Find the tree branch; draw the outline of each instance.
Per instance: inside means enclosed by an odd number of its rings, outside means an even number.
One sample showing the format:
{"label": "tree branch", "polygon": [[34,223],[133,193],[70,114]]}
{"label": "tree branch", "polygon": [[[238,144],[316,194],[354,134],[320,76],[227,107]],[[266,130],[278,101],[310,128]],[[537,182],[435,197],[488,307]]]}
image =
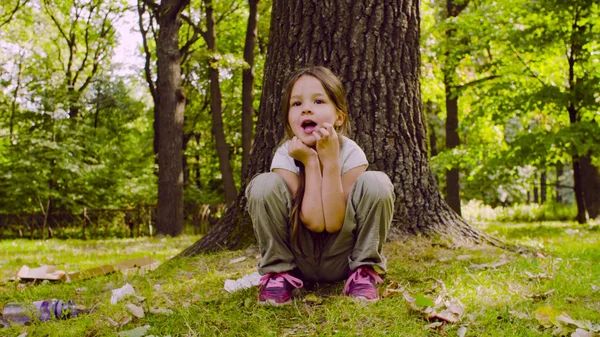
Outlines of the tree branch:
{"label": "tree branch", "polygon": [[[149,29],[145,29],[143,21],[143,15],[145,11],[144,5],[147,5],[147,0],[138,0],[137,4],[138,6],[138,21],[140,29],[142,36],[142,40],[144,51],[145,58],[144,73],[146,81],[148,84],[150,92],[154,102],[156,103],[157,101],[156,85],[152,79],[151,66],[151,53],[149,49],[147,38],[147,34]],[[150,18],[149,26],[151,27],[153,18],[154,10],[149,14]]]}
{"label": "tree branch", "polygon": [[495,75],[491,75],[489,76],[471,81],[462,85],[457,86],[456,89],[460,92],[461,92],[471,87],[484,82],[500,77],[501,76]]}
{"label": "tree branch", "polygon": [[0,28],[7,24],[12,20],[14,16],[18,11],[21,7],[25,6],[29,1],[30,0],[24,0],[24,2],[22,4],[20,0],[17,3],[17,4],[13,10],[12,10],[8,16],[4,21],[5,22],[0,23]]}

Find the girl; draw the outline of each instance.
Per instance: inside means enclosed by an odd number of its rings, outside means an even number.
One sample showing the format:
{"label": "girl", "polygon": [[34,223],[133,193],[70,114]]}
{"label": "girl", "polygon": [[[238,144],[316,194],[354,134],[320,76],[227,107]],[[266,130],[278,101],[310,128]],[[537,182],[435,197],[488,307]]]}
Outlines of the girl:
{"label": "girl", "polygon": [[348,277],[343,294],[368,301],[376,301],[379,297],[377,286],[382,280],[373,268],[377,267],[385,273],[386,261],[382,254],[382,248],[392,219],[394,198],[393,187],[388,177],[383,172],[365,172],[368,164],[365,154],[355,142],[344,136],[348,133],[348,108],[342,83],[331,71],[323,67],[308,67],[295,72],[286,86],[283,99],[283,116],[285,124],[285,136],[272,159],[271,172],[256,175],[247,187],[248,210],[252,220],[262,257],[258,267],[261,277],[260,304],[281,305],[291,302],[293,289],[303,287],[303,280],[333,282]]}

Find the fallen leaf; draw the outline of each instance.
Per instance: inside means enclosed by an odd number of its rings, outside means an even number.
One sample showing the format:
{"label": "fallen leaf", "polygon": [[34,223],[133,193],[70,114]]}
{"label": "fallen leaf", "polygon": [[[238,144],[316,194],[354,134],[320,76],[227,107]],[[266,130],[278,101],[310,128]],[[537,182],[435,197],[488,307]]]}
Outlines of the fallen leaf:
{"label": "fallen leaf", "polygon": [[104,316],[104,318],[110,325],[114,327],[118,327],[119,325],[120,324],[112,319],[112,318]]}
{"label": "fallen leaf", "polygon": [[556,317],[562,314],[549,306],[544,306],[535,311],[535,316],[536,318],[540,324],[541,325],[548,328],[553,326],[556,325]]}
{"label": "fallen leaf", "polygon": [[246,256],[242,256],[242,257],[237,258],[230,261],[229,260],[229,264],[233,264],[241,262],[245,260],[246,260]]}
{"label": "fallen leaf", "polygon": [[146,297],[140,296],[135,295],[134,298],[138,303],[141,303],[145,301],[146,299]]}
{"label": "fallen leaf", "polygon": [[456,257],[456,259],[461,261],[465,260],[469,260],[469,259],[473,258],[473,255],[460,255]]}
{"label": "fallen leaf", "polygon": [[244,306],[245,308],[249,308],[251,307],[253,302],[254,302],[254,299],[250,297],[246,297],[248,298],[245,298],[244,302]]}
{"label": "fallen leaf", "polygon": [[131,314],[140,319],[144,317],[144,312],[143,308],[130,303],[129,303],[125,305],[125,306]]}
{"label": "fallen leaf", "polygon": [[160,284],[154,284],[153,287],[155,291],[159,292],[163,290],[162,285]]}
{"label": "fallen leaf", "polygon": [[509,261],[505,260],[503,260],[496,263],[482,264],[471,264],[471,266],[470,267],[477,270],[494,269],[495,269],[501,266],[509,263]]}
{"label": "fallen leaf", "polygon": [[585,324],[581,323],[583,322],[573,320],[567,313],[563,313],[563,314],[557,316],[556,318],[557,322],[559,322],[567,326],[571,326],[573,328],[582,328],[582,329],[586,328]]}
{"label": "fallen leaf", "polygon": [[321,304],[323,300],[313,293],[310,293],[304,297],[304,301],[310,303],[317,304]]}
{"label": "fallen leaf", "polygon": [[418,294],[415,300],[415,305],[418,307],[433,307],[435,303],[430,299],[421,294]]}
{"label": "fallen leaf", "polygon": [[447,309],[444,309],[444,310],[438,313],[433,314],[435,315],[428,316],[428,318],[437,318],[451,323],[455,323],[460,321],[460,319],[458,315],[451,310]]}
{"label": "fallen leaf", "polygon": [[445,323],[441,322],[435,322],[430,324],[425,327],[425,330],[435,329],[443,325]]}
{"label": "fallen leaf", "polygon": [[534,274],[528,271],[523,272],[527,275],[530,280],[539,279],[553,279],[553,277],[546,274],[547,273],[542,273]]}
{"label": "fallen leaf", "polygon": [[593,333],[583,329],[577,328],[571,335],[571,337],[594,337],[595,334]]}
{"label": "fallen leaf", "polygon": [[521,312],[513,311],[509,311],[509,315],[510,313],[511,315],[521,319],[527,319],[530,317],[526,314]]}
{"label": "fallen leaf", "polygon": [[534,300],[544,300],[548,298],[554,291],[555,293],[555,289],[552,289],[540,294],[536,294],[528,295],[527,297]]}
{"label": "fallen leaf", "polygon": [[465,326],[461,327],[457,330],[457,336],[460,337],[464,337],[467,331],[467,327],[463,327]]}
{"label": "fallen leaf", "polygon": [[600,286],[594,285],[596,284],[591,284],[591,287],[593,292],[597,292],[600,291]]}
{"label": "fallen leaf", "polygon": [[150,328],[150,325],[146,325],[142,327],[138,327],[134,329],[126,331],[123,331],[118,334],[118,336],[123,337],[143,337]]}
{"label": "fallen leaf", "polygon": [[165,314],[169,315],[173,313],[173,310],[165,308],[150,308],[149,311],[152,314]]}
{"label": "fallen leaf", "polygon": [[120,327],[121,327],[131,322],[131,317],[128,315],[126,315],[121,318],[118,323]]}
{"label": "fallen leaf", "polygon": [[395,281],[391,281],[389,285],[387,286],[382,295],[382,297],[387,297],[391,296],[395,294],[404,292],[404,287],[401,287],[399,283]]}

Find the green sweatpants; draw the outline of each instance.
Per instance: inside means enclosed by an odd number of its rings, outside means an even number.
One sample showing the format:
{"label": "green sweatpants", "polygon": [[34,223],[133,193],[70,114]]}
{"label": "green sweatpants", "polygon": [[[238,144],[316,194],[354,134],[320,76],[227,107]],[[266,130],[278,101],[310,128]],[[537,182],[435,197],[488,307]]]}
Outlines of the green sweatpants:
{"label": "green sweatpants", "polygon": [[[258,265],[258,270],[260,274],[298,271],[302,280],[316,282],[331,282],[347,279],[349,272],[363,265],[371,265],[383,271],[386,271],[386,260],[382,253],[382,248],[391,223],[395,196],[392,183],[384,172],[368,171],[359,176],[353,187],[347,203],[344,221],[341,230],[335,233],[314,233],[302,227],[299,234],[303,255],[291,243],[291,228],[289,217],[292,204],[292,196],[284,179],[277,173],[263,173],[254,177],[245,190],[248,201],[248,211],[251,217],[262,257]],[[314,254],[316,247],[322,254]]]}

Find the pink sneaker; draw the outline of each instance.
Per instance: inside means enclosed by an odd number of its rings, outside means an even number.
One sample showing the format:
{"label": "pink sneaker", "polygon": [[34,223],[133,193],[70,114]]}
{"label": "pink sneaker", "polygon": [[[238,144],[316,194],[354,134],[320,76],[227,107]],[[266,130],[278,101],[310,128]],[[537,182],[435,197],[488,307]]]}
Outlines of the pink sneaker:
{"label": "pink sneaker", "polygon": [[375,271],[370,266],[363,266],[356,269],[348,279],[344,288],[343,295],[352,296],[356,299],[365,300],[371,302],[376,302],[379,298],[379,293],[376,284],[380,284],[384,282]]}
{"label": "pink sneaker", "polygon": [[296,288],[300,288],[303,286],[303,282],[299,279],[292,276],[286,272],[281,273],[270,273],[262,276],[259,283],[262,288],[261,292],[259,294],[259,304],[264,304],[276,306],[284,305],[290,303],[292,298],[292,291]]}

